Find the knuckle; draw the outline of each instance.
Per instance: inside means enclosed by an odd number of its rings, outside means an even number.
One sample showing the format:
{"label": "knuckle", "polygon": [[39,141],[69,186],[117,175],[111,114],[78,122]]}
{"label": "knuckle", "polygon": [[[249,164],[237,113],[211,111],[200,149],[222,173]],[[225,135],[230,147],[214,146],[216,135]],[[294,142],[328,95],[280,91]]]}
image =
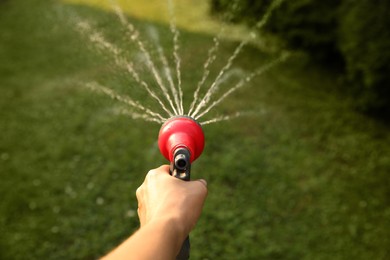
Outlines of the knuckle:
{"label": "knuckle", "polygon": [[157,173],[157,171],[155,170],[150,170],[147,175],[147,179],[148,178],[154,177]]}
{"label": "knuckle", "polygon": [[142,184],[141,186],[137,188],[136,193],[137,198],[140,199],[142,195],[143,191]]}

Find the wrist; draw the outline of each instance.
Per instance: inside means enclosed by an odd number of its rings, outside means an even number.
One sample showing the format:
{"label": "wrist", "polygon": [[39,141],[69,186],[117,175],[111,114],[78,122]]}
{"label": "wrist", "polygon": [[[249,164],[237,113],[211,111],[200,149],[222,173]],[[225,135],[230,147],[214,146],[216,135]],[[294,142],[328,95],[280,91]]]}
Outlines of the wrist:
{"label": "wrist", "polygon": [[129,257],[132,259],[174,259],[178,254],[187,234],[179,218],[168,216],[161,216],[161,217],[151,220],[143,226],[133,235],[103,259],[128,259]]}
{"label": "wrist", "polygon": [[149,226],[157,231],[155,232],[164,232],[165,234],[170,236],[171,241],[175,241],[176,246],[179,250],[183,242],[188,235],[189,232],[185,227],[182,220],[178,217],[174,216],[162,216],[150,221],[150,222],[144,227]]}

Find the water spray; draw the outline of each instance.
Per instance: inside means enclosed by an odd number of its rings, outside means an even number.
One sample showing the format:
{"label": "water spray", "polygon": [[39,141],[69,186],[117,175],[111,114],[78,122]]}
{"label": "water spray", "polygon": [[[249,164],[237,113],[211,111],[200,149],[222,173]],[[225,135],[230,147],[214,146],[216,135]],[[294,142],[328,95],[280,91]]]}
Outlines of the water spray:
{"label": "water spray", "polygon": [[[170,173],[175,177],[188,182],[190,179],[191,164],[200,156],[204,148],[205,140],[203,131],[201,125],[193,118],[186,116],[176,116],[167,120],[162,126],[159,133],[158,142],[159,148],[161,153],[166,159],[170,161]],[[189,259],[189,255],[190,247],[189,238],[187,237],[183,244],[179,253],[176,259],[180,260]]]}

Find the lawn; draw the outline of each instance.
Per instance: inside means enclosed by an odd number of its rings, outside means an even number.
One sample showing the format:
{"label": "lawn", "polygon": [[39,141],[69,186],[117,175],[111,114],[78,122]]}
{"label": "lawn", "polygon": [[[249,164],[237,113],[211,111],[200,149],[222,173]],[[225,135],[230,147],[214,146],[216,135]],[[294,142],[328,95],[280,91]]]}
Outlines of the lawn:
{"label": "lawn", "polygon": [[[95,259],[104,254],[127,237],[138,228],[137,207],[135,192],[148,170],[166,162],[157,149],[157,136],[160,125],[118,114],[123,105],[85,87],[90,82],[97,82],[162,113],[161,109],[124,69],[117,66],[111,54],[95,46],[76,30],[75,20],[83,18],[111,42],[123,49],[123,57],[134,61],[142,78],[152,85],[153,77],[145,66],[137,45],[131,42],[115,14],[105,5],[89,1],[0,0],[0,259]],[[390,178],[390,136],[388,127],[355,112],[351,104],[338,90],[347,87],[336,73],[309,63],[304,54],[294,54],[284,63],[255,78],[215,108],[205,119],[241,111],[248,112],[246,116],[205,126],[206,147],[202,155],[193,165],[193,178],[205,178],[209,184],[209,194],[201,220],[191,235],[192,259],[390,259]],[[185,107],[189,106],[196,85],[201,78],[208,51],[213,45],[213,37],[218,31],[217,21],[205,17],[208,5],[187,0],[188,9],[178,3],[177,19],[180,30],[180,51]],[[167,54],[172,52],[172,40],[164,4],[160,4],[157,12],[152,1],[120,1],[129,19],[136,27],[152,52],[152,58],[158,59],[153,42],[157,35]],[[215,98],[231,87],[239,78],[273,60],[279,54],[259,48],[257,44],[248,44],[233,64],[238,74],[222,85]],[[210,85],[239,43],[237,36],[221,38],[218,56],[213,65],[206,85]],[[235,35],[245,35],[241,29],[227,27],[227,36],[232,29]],[[201,20],[198,28],[193,19]]]}

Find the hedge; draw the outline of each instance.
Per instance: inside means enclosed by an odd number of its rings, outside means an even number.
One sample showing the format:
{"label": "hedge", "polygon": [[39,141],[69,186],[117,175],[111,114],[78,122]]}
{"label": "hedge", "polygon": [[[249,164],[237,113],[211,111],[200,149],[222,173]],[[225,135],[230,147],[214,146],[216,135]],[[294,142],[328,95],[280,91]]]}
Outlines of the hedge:
{"label": "hedge", "polygon": [[[390,71],[389,67],[390,61],[390,31],[386,28],[390,28],[390,1],[350,0],[330,0],[326,1],[304,0],[285,0],[279,8],[275,10],[264,29],[279,36],[287,43],[288,47],[307,51],[315,61],[327,64],[340,64],[342,70],[345,70],[345,78],[349,86],[346,92],[352,95],[356,100],[357,107],[363,111],[390,118]],[[211,0],[212,14],[220,14],[223,19],[235,22],[241,22],[252,25],[261,18],[272,1],[266,0]]]}

